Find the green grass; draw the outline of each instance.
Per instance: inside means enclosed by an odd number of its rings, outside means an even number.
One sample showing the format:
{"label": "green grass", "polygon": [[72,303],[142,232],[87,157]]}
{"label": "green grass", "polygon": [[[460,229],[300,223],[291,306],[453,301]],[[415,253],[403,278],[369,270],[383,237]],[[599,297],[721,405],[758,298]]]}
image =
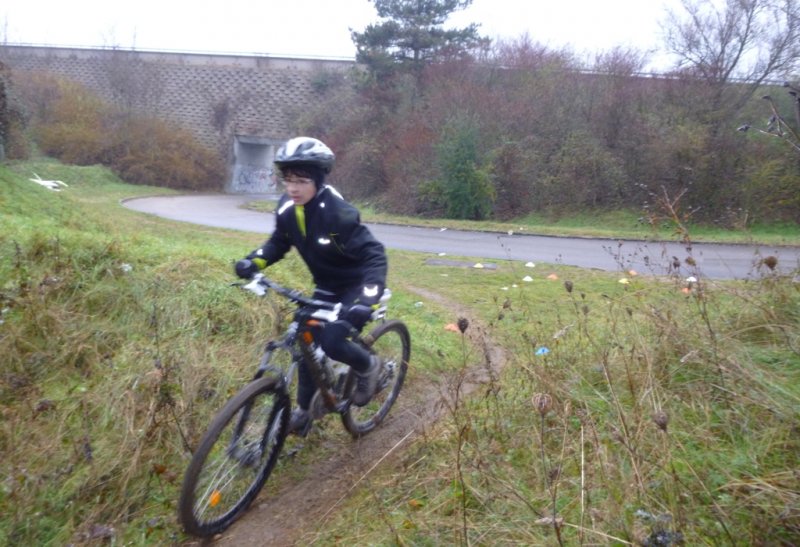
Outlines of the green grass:
{"label": "green grass", "polygon": [[[799,289],[788,279],[767,278],[752,284],[729,283],[705,287],[687,295],[680,280],[655,282],[639,279],[625,286],[608,274],[556,267],[537,272],[532,283],[519,282],[525,272],[510,264],[493,273],[478,270],[450,271],[445,285],[429,279],[438,292],[470,304],[511,356],[502,376],[454,412],[426,437],[436,442],[420,442],[397,465],[372,479],[372,489],[363,491],[338,513],[339,519],[306,539],[324,544],[357,529],[357,543],[435,545],[468,542],[475,544],[557,544],[554,528],[546,524],[555,511],[564,524],[559,531],[563,543],[640,544],[660,531],[683,537],[686,545],[791,542],[799,531],[800,503],[796,473],[800,443],[795,431],[800,418]],[[541,415],[534,405],[536,395],[546,395],[553,404]],[[452,368],[459,368],[462,358],[458,352],[449,354]],[[467,357],[466,362],[481,362],[481,353]],[[656,418],[661,412],[667,420],[662,430]],[[553,271],[559,280],[546,278]],[[550,353],[536,354],[544,346]]]}
{"label": "green grass", "polygon": [[[216,409],[252,376],[264,338],[285,325],[278,308],[231,287],[233,262],[262,242],[263,236],[176,223],[126,210],[119,202],[122,198],[167,192],[163,189],[126,185],[101,167],[70,167],[46,160],[0,166],[0,354],[4,355],[0,379],[2,472],[4,489],[0,490],[0,544],[62,544],[85,541],[94,533],[114,526],[116,540],[127,543],[165,543],[181,536],[174,519],[180,477],[190,457],[183,442],[196,443]],[[309,290],[312,280],[295,254],[269,271],[281,284]],[[436,321],[434,309],[414,317],[415,299],[398,289],[393,300],[394,313],[407,317],[410,327],[421,333]],[[439,346],[434,338],[415,340],[416,368],[437,367]],[[55,193],[26,180],[34,173],[68,183],[66,190]]]}
{"label": "green grass", "polygon": [[[549,214],[531,214],[521,218],[504,222],[488,221],[474,221],[397,216],[378,211],[371,206],[361,204],[362,220],[368,222],[429,227],[447,227],[451,229],[523,233],[540,235],[669,241],[677,239],[674,223],[663,219],[651,224],[643,215],[643,211],[625,210],[598,211],[589,213]],[[690,223],[687,227],[693,240],[699,242],[737,243],[783,245],[800,245],[800,225],[788,223],[762,224],[749,224],[746,229],[727,229],[712,225]],[[268,201],[255,201],[245,205],[249,208],[262,211],[272,211],[275,203]]]}
{"label": "green grass", "polygon": [[[444,417],[399,458],[375,471],[320,529],[310,531],[304,542],[374,545],[507,544],[619,544],[651,541],[657,532],[689,544],[791,544],[800,532],[800,437],[800,288],[790,277],[767,276],[746,282],[702,283],[685,292],[684,280],[631,277],[629,285],[619,283],[619,274],[540,264],[533,268],[500,260],[496,270],[424,265],[426,255],[391,251],[392,313],[408,323],[413,336],[413,377],[455,392],[459,371],[485,362],[484,350],[443,327],[458,320],[455,302],[467,309],[473,320],[467,333],[480,330],[506,351],[504,371],[444,413]],[[0,543],[40,545],[105,541],[134,545],[167,544],[184,540],[174,518],[180,478],[190,456],[184,444],[196,442],[215,410],[251,375],[263,338],[281,327],[277,307],[229,287],[232,262],[259,244],[262,236],[175,223],[125,210],[118,200],[164,190],[125,185],[100,167],[72,167],[43,161],[0,166],[0,354],[0,450],[3,454],[0,499]],[[311,279],[295,254],[269,271],[279,282],[308,289]],[[68,182],[69,189],[56,194],[26,181],[31,172]],[[309,441],[322,455],[329,449],[323,437]],[[345,435],[339,428],[322,435]]]}

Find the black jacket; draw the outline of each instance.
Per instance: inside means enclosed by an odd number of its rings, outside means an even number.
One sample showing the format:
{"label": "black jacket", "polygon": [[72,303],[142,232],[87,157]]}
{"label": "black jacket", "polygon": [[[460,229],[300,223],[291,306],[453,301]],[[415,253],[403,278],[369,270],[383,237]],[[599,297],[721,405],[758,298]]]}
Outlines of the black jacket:
{"label": "black jacket", "polygon": [[384,247],[360,221],[360,215],[357,209],[345,201],[339,193],[330,186],[326,186],[304,207],[306,235],[301,234],[293,202],[285,194],[280,200],[276,209],[276,226],[271,238],[254,254],[265,259],[269,265],[279,261],[294,245],[309,268],[316,286],[322,289],[337,293],[360,285],[373,284],[385,285],[388,265]]}

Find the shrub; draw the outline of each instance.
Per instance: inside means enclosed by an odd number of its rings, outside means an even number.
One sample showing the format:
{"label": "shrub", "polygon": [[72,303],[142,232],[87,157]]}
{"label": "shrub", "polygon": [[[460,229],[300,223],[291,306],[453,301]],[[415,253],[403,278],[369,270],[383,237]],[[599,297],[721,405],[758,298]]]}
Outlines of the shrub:
{"label": "shrub", "polygon": [[220,157],[198,144],[186,130],[172,127],[160,120],[152,119],[133,119],[124,124],[115,144],[116,153],[109,159],[109,164],[118,175],[128,182],[174,188],[195,190],[220,188],[225,176],[225,167]]}
{"label": "shrub", "polygon": [[[25,129],[28,119],[27,111],[20,101],[13,89],[10,71],[0,62],[0,144],[6,157],[10,159],[26,159],[30,153],[28,140],[25,134]],[[0,153],[0,159],[2,159],[2,153]]]}
{"label": "shrub", "polygon": [[495,176],[497,196],[494,214],[497,219],[508,219],[525,215],[540,202],[541,197],[535,190],[537,181],[541,174],[541,165],[545,162],[538,139],[531,137],[516,141],[504,142],[492,152],[492,171]]}
{"label": "shrub", "polygon": [[130,116],[114,108],[86,88],[75,83],[40,74],[24,74],[18,89],[32,115],[34,138],[44,153],[67,163],[82,165],[99,164],[108,166],[129,183],[195,190],[220,188],[224,181],[226,168],[223,160],[218,154],[198,143],[188,131],[154,118]]}
{"label": "shrub", "polygon": [[[769,223],[786,221],[793,222],[800,222],[800,195],[798,191],[798,166],[791,150],[782,148],[774,151],[775,157],[763,161],[751,167],[747,181],[741,189],[744,196],[744,204],[749,213],[754,216],[757,220]],[[778,143],[769,143],[774,149]]]}
{"label": "shrub", "polygon": [[104,128],[104,120],[108,117],[110,110],[98,97],[83,87],[66,81],[56,81],[56,99],[44,107],[44,112],[35,120],[34,137],[44,153],[58,158],[67,163],[82,165],[89,165],[100,162],[107,146]]}
{"label": "shrub", "polygon": [[578,131],[570,134],[553,161],[551,172],[555,174],[550,178],[549,198],[553,205],[570,207],[575,206],[601,207],[619,204],[623,189],[624,172],[617,159],[589,134],[583,131]]}
{"label": "shrub", "polygon": [[437,156],[441,177],[434,185],[444,202],[446,213],[449,218],[483,220],[491,213],[495,195],[488,169],[481,166],[482,159],[479,154],[479,138],[477,125],[473,120],[466,118],[458,118],[451,121],[445,128],[437,148]]}

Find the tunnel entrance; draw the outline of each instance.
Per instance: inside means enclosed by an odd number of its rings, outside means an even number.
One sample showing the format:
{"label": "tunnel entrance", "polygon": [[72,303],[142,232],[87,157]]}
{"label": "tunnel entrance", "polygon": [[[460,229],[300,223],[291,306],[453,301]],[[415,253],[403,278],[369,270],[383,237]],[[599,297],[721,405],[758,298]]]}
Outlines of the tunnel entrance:
{"label": "tunnel entrance", "polygon": [[235,135],[234,140],[233,160],[234,162],[232,178],[228,187],[228,192],[233,193],[258,194],[279,194],[280,190],[276,185],[273,175],[273,163],[276,150],[284,141],[270,138]]}

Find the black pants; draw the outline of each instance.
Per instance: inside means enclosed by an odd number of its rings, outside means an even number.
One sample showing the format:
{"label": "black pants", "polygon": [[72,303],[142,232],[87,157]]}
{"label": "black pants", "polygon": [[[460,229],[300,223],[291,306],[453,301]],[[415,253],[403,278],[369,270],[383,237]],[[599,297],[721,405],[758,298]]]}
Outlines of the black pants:
{"label": "black pants", "polygon": [[[326,324],[315,333],[315,337],[324,351],[331,359],[348,365],[357,371],[366,371],[370,364],[370,353],[349,339],[351,324],[341,320],[334,322]],[[304,361],[298,368],[298,381],[297,398],[298,406],[303,409],[308,409],[312,398],[316,390],[316,385]],[[353,303],[360,294],[361,288],[360,285],[346,291],[335,293],[319,289],[315,291],[313,298],[330,302],[341,302],[344,310]],[[364,325],[351,325],[360,331]]]}

